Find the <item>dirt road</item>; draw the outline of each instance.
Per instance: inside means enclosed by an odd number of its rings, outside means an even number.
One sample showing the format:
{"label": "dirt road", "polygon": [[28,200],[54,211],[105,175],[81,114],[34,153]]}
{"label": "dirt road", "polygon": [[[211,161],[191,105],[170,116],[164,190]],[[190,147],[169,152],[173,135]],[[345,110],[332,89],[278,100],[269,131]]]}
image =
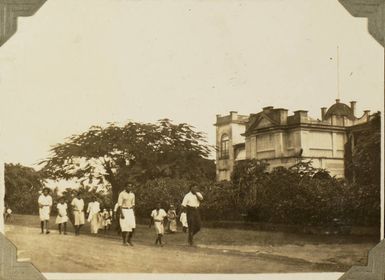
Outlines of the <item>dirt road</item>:
{"label": "dirt road", "polygon": [[354,250],[345,245],[341,248],[330,248],[326,250],[320,250],[320,246],[314,245],[303,246],[289,245],[274,247],[252,246],[239,246],[201,245],[196,248],[192,248],[184,245],[172,245],[168,244],[162,248],[136,242],[135,247],[123,247],[117,239],[109,238],[94,237],[87,235],[76,236],[72,234],[65,236],[52,231],[50,235],[39,235],[39,229],[16,225],[7,226],[6,236],[19,248],[18,257],[22,259],[30,259],[39,270],[46,272],[106,272],[110,271],[119,272],[152,272],[171,273],[175,272],[184,273],[252,273],[275,272],[334,271],[346,271],[349,266],[346,262],[353,261],[342,258],[343,264],[339,258],[347,255],[354,259],[366,249],[367,244],[356,244]]}
{"label": "dirt road", "polygon": [[[276,232],[264,232],[240,230],[204,229],[197,236],[198,247],[188,247],[186,243],[186,235],[182,233],[165,236],[166,246],[161,248],[153,245],[155,235],[154,230],[140,224],[134,237],[135,247],[123,247],[118,236],[112,232],[106,235],[93,236],[86,234],[75,236],[71,233],[65,236],[53,229],[49,235],[41,235],[38,226],[38,218],[33,216],[18,216],[12,224],[6,225],[6,236],[19,248],[18,255],[19,259],[31,260],[40,271],[77,273],[84,272],[112,272],[148,273],[152,272],[169,273],[249,273],[308,272],[344,272],[353,265],[366,265],[366,252],[376,244],[369,241],[342,239],[330,237],[321,237],[305,235],[293,235]],[[87,226],[83,232],[87,232]]]}

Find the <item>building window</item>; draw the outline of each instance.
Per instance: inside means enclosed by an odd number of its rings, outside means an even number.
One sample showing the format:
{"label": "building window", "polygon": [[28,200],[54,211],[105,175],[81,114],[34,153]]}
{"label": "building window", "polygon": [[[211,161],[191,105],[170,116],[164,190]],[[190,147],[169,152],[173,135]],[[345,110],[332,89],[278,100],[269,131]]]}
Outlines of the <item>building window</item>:
{"label": "building window", "polygon": [[223,134],[221,138],[220,153],[220,158],[223,159],[228,159],[229,157],[229,140],[230,140],[228,135],[227,134]]}

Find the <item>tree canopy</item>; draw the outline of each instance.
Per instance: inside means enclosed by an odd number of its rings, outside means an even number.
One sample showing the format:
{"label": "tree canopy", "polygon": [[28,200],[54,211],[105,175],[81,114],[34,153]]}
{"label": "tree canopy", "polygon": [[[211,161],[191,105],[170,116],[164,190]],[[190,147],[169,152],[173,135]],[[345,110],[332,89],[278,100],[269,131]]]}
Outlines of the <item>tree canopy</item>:
{"label": "tree canopy", "polygon": [[11,209],[17,213],[37,213],[38,208],[37,205],[37,199],[39,195],[39,191],[42,190],[44,182],[40,172],[35,171],[33,168],[23,166],[19,164],[10,164],[6,163],[4,172],[5,178],[5,202]]}
{"label": "tree canopy", "polygon": [[215,178],[215,165],[213,161],[208,159],[211,149],[207,144],[205,136],[202,132],[197,132],[192,126],[185,123],[175,124],[167,119],[163,119],[154,124],[148,123],[130,122],[121,126],[111,122],[106,127],[94,126],[87,131],[83,133],[69,137],[65,142],[54,145],[50,150],[51,154],[47,159],[42,162],[43,166],[42,171],[48,179],[80,179],[82,183],[86,181],[99,185],[111,186],[114,202],[120,189],[128,180],[133,180],[139,183],[158,178],[168,177],[175,178],[182,178],[192,180]]}
{"label": "tree canopy", "polygon": [[351,151],[351,138],[346,147],[349,150],[346,154],[347,177],[351,180],[359,184],[366,185],[373,184],[379,187],[381,180],[381,155],[382,157],[381,148],[381,118],[380,114],[376,114],[371,121],[362,128],[362,129],[352,133],[354,136],[354,147]]}

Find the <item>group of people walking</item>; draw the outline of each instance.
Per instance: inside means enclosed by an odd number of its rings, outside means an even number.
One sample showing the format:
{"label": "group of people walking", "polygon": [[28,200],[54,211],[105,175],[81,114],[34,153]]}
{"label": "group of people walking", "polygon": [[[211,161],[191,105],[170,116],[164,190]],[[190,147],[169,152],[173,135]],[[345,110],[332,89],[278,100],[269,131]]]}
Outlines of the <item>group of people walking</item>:
{"label": "group of people walking", "polygon": [[[92,234],[97,234],[100,229],[108,230],[112,222],[112,213],[106,209],[100,210],[100,204],[95,196],[89,204],[86,212],[88,216],[87,220],[90,224],[90,229]],[[50,190],[49,188],[44,188],[42,194],[38,197],[39,212],[41,227],[41,234],[50,234],[49,225],[50,216],[53,204],[52,196],[49,194]],[[70,204],[73,216],[73,221],[72,221],[75,231],[75,235],[79,235],[81,227],[85,224],[85,203],[79,191],[72,200]],[[57,210],[56,224],[58,225],[59,234],[67,235],[67,224],[69,220],[68,211],[68,206],[63,197],[60,197],[56,206]]]}
{"label": "group of people walking", "polygon": [[[199,210],[200,204],[203,199],[202,195],[198,190],[197,185],[194,184],[190,186],[190,191],[185,195],[181,205],[182,209],[180,220],[182,224],[184,232],[188,232],[188,241],[189,245],[193,245],[193,237],[201,230],[201,220]],[[119,216],[119,222],[122,235],[123,245],[126,246],[130,245],[133,246],[132,241],[132,237],[136,227],[136,223],[134,211],[135,203],[135,196],[132,191],[133,187],[133,183],[128,183],[123,191],[119,194],[117,206]],[[151,213],[150,218],[151,216],[150,228],[153,224],[157,235],[156,236],[155,244],[163,247],[162,238],[165,232],[165,225],[168,221],[168,228],[170,232],[176,232],[177,224],[177,214],[174,205],[171,205],[168,212],[161,208],[161,203],[158,202],[155,209]]]}
{"label": "group of people walking", "polygon": [[[133,246],[132,239],[136,228],[135,207],[135,195],[133,192],[133,183],[129,182],[119,194],[117,203],[115,206],[114,213],[105,209],[101,211],[99,202],[95,197],[88,205],[87,211],[88,216],[87,220],[90,224],[90,229],[92,234],[97,234],[100,228],[108,230],[114,217],[118,223],[124,246]],[[193,237],[201,230],[201,221],[199,209],[203,196],[198,190],[198,186],[194,184],[190,186],[190,191],[185,195],[181,204],[181,208],[180,221],[183,227],[183,231],[188,233],[188,244],[193,245]],[[161,208],[161,203],[157,203],[155,208],[150,215],[151,220],[150,227],[154,225],[156,236],[155,244],[163,246],[162,238],[165,233],[165,226],[170,233],[177,232],[177,220],[178,216],[174,205],[170,205],[170,209],[167,212]],[[45,188],[40,196],[38,200],[41,225],[41,233],[49,234],[49,220],[53,202],[52,198],[49,194],[49,189]],[[73,223],[75,230],[75,235],[79,235],[81,227],[85,224],[85,204],[79,191],[71,202],[71,208],[73,215]],[[56,206],[58,214],[56,220],[60,234],[67,234],[68,208],[64,198],[60,198]]]}

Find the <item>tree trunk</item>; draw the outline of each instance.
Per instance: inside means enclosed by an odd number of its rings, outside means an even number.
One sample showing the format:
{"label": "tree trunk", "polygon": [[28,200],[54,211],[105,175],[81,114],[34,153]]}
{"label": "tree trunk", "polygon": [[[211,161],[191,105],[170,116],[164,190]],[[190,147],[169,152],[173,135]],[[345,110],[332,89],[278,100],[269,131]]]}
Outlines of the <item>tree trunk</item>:
{"label": "tree trunk", "polygon": [[117,203],[119,194],[120,192],[120,188],[119,183],[118,185],[115,181],[114,183],[111,182],[112,199],[115,206],[115,203]]}
{"label": "tree trunk", "polygon": [[111,185],[112,198],[112,202],[115,206],[115,203],[117,203],[120,190],[120,186],[116,177],[112,171],[111,166],[109,161],[105,161],[104,166],[105,170],[106,168],[107,174],[105,177],[105,178]]}

